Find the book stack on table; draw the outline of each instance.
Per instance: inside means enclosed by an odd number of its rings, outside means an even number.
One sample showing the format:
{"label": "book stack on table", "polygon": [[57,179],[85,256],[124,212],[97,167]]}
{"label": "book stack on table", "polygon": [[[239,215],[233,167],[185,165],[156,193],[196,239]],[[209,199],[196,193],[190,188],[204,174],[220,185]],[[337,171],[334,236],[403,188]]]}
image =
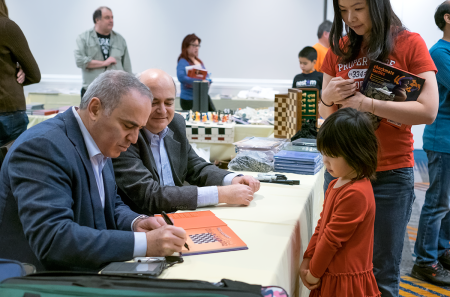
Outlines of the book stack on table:
{"label": "book stack on table", "polygon": [[296,174],[313,175],[320,171],[323,166],[322,155],[319,153],[282,150],[274,156],[275,162],[274,167],[274,171],[279,172],[294,173]]}

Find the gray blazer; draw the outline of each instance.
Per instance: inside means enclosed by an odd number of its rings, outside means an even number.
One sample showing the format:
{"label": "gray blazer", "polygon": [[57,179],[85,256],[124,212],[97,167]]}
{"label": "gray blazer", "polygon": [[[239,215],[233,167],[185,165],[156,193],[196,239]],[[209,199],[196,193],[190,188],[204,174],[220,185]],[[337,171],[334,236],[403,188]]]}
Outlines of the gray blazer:
{"label": "gray blazer", "polygon": [[[148,140],[144,132],[140,131],[137,143],[131,146],[117,158],[113,160],[116,181],[119,188],[119,193],[125,203],[129,205],[131,209],[139,213],[154,214],[162,211],[171,212],[178,210],[195,210],[197,206],[197,186],[212,186],[221,185],[224,177],[231,172],[219,168],[199,157],[192,148],[186,137],[186,127],[184,118],[176,113],[169,127],[169,131],[165,137],[164,142],[170,162],[175,186],[160,186],[160,179]],[[183,186],[184,181],[188,182],[190,186]]]}

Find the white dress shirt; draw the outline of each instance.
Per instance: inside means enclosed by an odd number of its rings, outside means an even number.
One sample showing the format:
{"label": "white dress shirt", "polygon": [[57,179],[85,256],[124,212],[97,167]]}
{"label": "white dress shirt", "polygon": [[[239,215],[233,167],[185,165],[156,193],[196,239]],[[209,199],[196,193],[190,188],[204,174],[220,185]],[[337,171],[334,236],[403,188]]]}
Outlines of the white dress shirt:
{"label": "white dress shirt", "polygon": [[[97,145],[88,131],[76,110],[76,109],[73,105],[72,110],[82,133],[91,163],[97,185],[102,206],[104,209],[105,203],[105,195],[103,177],[102,171],[108,159],[107,157],[103,156]],[[147,243],[146,236],[145,232],[134,232],[135,243],[134,248],[133,257],[144,256],[146,255],[147,247]],[[131,226],[133,227],[134,219]]]}

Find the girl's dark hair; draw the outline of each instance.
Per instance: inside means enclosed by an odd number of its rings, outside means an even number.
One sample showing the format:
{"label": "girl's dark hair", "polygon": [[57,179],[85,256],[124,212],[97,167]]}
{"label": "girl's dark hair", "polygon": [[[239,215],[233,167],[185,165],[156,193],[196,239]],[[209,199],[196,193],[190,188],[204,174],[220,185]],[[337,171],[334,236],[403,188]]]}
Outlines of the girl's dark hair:
{"label": "girl's dark hair", "polygon": [[[198,40],[199,45],[201,43],[201,39],[197,36],[194,34],[188,34],[184,39],[182,43],[181,53],[179,57],[178,56],[178,61],[183,58],[188,61],[190,65],[193,65],[194,63],[189,57],[188,52],[188,48],[191,44],[197,40]],[[196,58],[202,65],[203,63],[197,56]]]}
{"label": "girl's dark hair", "polygon": [[[390,0],[366,0],[369,9],[372,26],[369,43],[365,49],[368,59],[373,60],[378,60],[385,62],[394,48],[395,40],[399,33],[405,29],[401,21],[391,8]],[[340,63],[347,63],[355,60],[360,53],[363,37],[356,34],[352,29],[345,25],[345,30],[349,39],[342,43],[344,24],[339,6],[339,0],[333,0],[334,12],[334,22],[329,37],[330,46],[332,50],[340,59]]]}
{"label": "girl's dark hair", "polygon": [[357,175],[354,180],[359,180],[365,178],[373,179],[375,176],[377,165],[378,142],[372,125],[370,120],[366,114],[351,108],[342,108],[329,116],[320,128],[317,138],[317,148],[323,155],[334,158],[337,157],[343,157],[350,167],[354,169]]}
{"label": "girl's dark hair", "polygon": [[450,14],[450,3],[447,1],[442,2],[440,5],[437,9],[434,16],[436,25],[440,28],[439,29],[443,31],[445,27],[446,23],[445,19],[444,18],[445,14]]}

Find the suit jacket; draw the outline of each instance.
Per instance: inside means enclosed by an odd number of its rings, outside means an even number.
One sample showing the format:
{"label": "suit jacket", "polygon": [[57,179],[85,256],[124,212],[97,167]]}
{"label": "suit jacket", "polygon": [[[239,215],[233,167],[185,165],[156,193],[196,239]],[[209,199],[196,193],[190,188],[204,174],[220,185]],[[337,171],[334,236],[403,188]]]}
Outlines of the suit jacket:
{"label": "suit jacket", "polygon": [[130,260],[133,256],[134,248],[134,235],[131,231],[131,223],[138,215],[130,210],[118,197],[111,160],[108,160],[103,170],[105,197],[105,208],[102,207],[94,174],[81,131],[71,108],[66,112],[33,127],[22,134],[15,142],[9,151],[1,168],[0,179],[0,258],[7,258],[35,264],[41,270],[97,270],[109,262]]}
{"label": "suit jacket", "polygon": [[[172,212],[178,210],[197,209],[197,186],[214,186],[221,185],[224,177],[231,172],[219,168],[199,157],[191,147],[186,136],[186,126],[184,118],[180,114],[176,114],[168,126],[169,130],[164,140],[172,171],[175,186],[160,186],[160,179],[149,143],[144,131],[140,131],[137,143],[131,146],[117,158],[113,160],[115,176],[119,188],[119,192],[123,200],[132,209],[140,213],[153,214],[163,211]],[[191,185],[182,186],[185,180]]]}

